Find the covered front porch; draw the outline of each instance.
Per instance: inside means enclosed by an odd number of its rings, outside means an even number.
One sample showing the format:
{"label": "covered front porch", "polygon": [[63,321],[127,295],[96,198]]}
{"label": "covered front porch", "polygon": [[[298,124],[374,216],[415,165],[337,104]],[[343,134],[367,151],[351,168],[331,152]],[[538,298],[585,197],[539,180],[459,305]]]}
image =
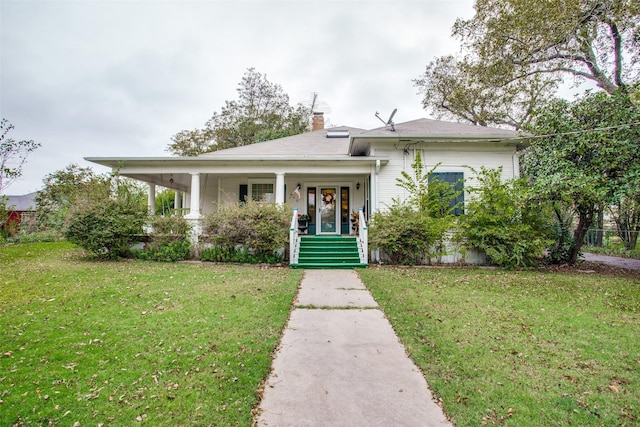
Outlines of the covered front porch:
{"label": "covered front porch", "polygon": [[294,214],[296,236],[336,236],[356,234],[355,222],[365,223],[375,207],[375,192],[376,161],[365,157],[335,159],[323,162],[298,160],[286,162],[248,161],[213,161],[200,158],[146,159],[87,159],[113,168],[118,174],[146,183],[150,209],[154,209],[157,194],[163,187],[175,191],[174,212],[183,215],[192,226],[192,239],[196,243],[202,233],[203,217],[224,205],[251,200],[261,202],[285,204]]}

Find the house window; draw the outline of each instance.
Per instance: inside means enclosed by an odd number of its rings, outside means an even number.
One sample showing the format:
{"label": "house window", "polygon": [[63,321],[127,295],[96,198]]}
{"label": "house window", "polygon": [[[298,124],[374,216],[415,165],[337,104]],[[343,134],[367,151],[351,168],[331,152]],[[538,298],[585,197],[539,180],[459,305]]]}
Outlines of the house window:
{"label": "house window", "polygon": [[451,184],[454,190],[460,194],[449,204],[449,208],[454,207],[453,214],[457,216],[464,214],[464,176],[463,172],[433,172],[430,177],[430,181],[437,181]]}
{"label": "house window", "polygon": [[275,193],[274,188],[275,186],[273,182],[265,181],[258,181],[250,183],[251,193],[251,198],[253,201],[264,202],[275,202]]}
{"label": "house window", "polygon": [[316,224],[315,223],[316,201],[316,189],[315,187],[311,187],[307,189],[307,213],[310,217],[310,223]]}

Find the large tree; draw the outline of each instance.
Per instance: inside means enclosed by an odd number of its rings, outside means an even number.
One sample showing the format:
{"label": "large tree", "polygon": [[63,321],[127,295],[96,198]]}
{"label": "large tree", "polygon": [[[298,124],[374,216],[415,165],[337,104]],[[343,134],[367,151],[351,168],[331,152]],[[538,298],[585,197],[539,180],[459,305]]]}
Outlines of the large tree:
{"label": "large tree", "polygon": [[42,145],[31,140],[23,140],[17,141],[13,138],[9,138],[8,134],[14,127],[7,119],[3,118],[0,123],[0,195],[11,184],[22,175],[23,166],[29,154]]}
{"label": "large tree", "polygon": [[93,192],[96,186],[96,182],[104,179],[98,175],[89,167],[81,167],[76,164],[71,164],[63,169],[56,171],[45,176],[42,187],[37,193],[35,198],[37,209],[38,224],[40,229],[55,230],[61,231],[66,215],[73,204],[80,194]]}
{"label": "large tree", "polygon": [[588,79],[611,95],[619,88],[624,90],[637,79],[640,67],[640,2],[633,0],[575,0],[553,1],[505,0],[475,0],[475,16],[468,20],[458,19],[453,28],[453,35],[462,41],[464,55],[461,60],[446,56],[434,60],[427,66],[425,74],[414,81],[422,94],[424,108],[441,117],[451,117],[479,125],[505,125],[518,128],[526,124],[531,115],[531,107],[540,107],[554,89],[554,83],[559,79],[573,79],[578,83]]}
{"label": "large tree", "polygon": [[510,75],[512,70],[494,65],[483,64],[468,57],[459,60],[451,55],[437,58],[429,63],[424,74],[413,82],[423,96],[423,107],[438,118],[457,119],[474,125],[483,126],[496,125],[520,129],[528,123],[535,109],[543,104],[557,88],[556,79],[535,75],[514,80]]}
{"label": "large tree", "polygon": [[498,63],[515,68],[516,76],[558,73],[592,81],[611,95],[619,88],[623,88],[637,78],[640,56],[640,3],[636,0],[574,0],[552,1],[508,0],[475,0],[475,16],[469,20],[457,19],[452,32],[461,39],[464,46],[477,54],[481,61],[491,64]]}
{"label": "large tree", "polygon": [[294,107],[289,104],[289,96],[285,93],[280,85],[269,82],[265,76],[251,67],[243,76],[238,88],[238,100],[226,101],[220,112],[214,112],[212,116],[202,129],[188,130],[181,131],[172,138],[172,142],[166,150],[176,155],[187,156],[194,156],[202,153],[251,144],[262,141],[302,133],[308,128],[309,110],[300,104]]}
{"label": "large tree", "polygon": [[533,139],[523,158],[524,173],[531,179],[533,192],[539,197],[552,203],[559,219],[564,218],[563,212],[570,209],[578,220],[571,244],[564,259],[558,259],[572,264],[576,262],[587,231],[602,208],[616,202],[623,195],[637,194],[640,183],[640,152],[638,144],[640,140],[640,108],[631,101],[628,93],[620,89],[611,96],[604,92],[587,93],[584,97],[573,102],[557,99],[539,112],[528,130],[539,137]]}

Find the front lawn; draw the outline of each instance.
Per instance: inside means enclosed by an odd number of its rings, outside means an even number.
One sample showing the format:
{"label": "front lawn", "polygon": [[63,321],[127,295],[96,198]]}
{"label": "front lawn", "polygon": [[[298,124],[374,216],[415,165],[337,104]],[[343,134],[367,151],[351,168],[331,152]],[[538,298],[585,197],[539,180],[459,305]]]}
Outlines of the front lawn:
{"label": "front lawn", "polygon": [[166,264],[138,261],[94,262],[81,259],[78,250],[65,242],[0,246],[0,425],[204,425],[249,425],[260,393],[259,386],[269,372],[272,356],[289,314],[302,272],[285,268],[270,268],[190,263]]}
{"label": "front lawn", "polygon": [[526,426],[628,426],[640,424],[640,279],[611,277],[593,273],[512,272],[497,270],[418,268],[370,268],[359,273],[385,312],[411,356],[424,373],[435,395],[442,399],[445,411],[458,426],[497,425]]}

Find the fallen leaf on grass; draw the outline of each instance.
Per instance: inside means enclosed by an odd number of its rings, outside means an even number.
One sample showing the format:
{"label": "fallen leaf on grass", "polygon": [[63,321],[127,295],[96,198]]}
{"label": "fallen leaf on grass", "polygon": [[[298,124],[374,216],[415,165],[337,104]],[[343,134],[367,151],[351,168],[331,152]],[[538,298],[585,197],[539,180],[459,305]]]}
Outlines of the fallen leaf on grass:
{"label": "fallen leaf on grass", "polygon": [[612,385],[608,387],[613,391],[617,393],[619,392],[619,390],[616,386]]}

